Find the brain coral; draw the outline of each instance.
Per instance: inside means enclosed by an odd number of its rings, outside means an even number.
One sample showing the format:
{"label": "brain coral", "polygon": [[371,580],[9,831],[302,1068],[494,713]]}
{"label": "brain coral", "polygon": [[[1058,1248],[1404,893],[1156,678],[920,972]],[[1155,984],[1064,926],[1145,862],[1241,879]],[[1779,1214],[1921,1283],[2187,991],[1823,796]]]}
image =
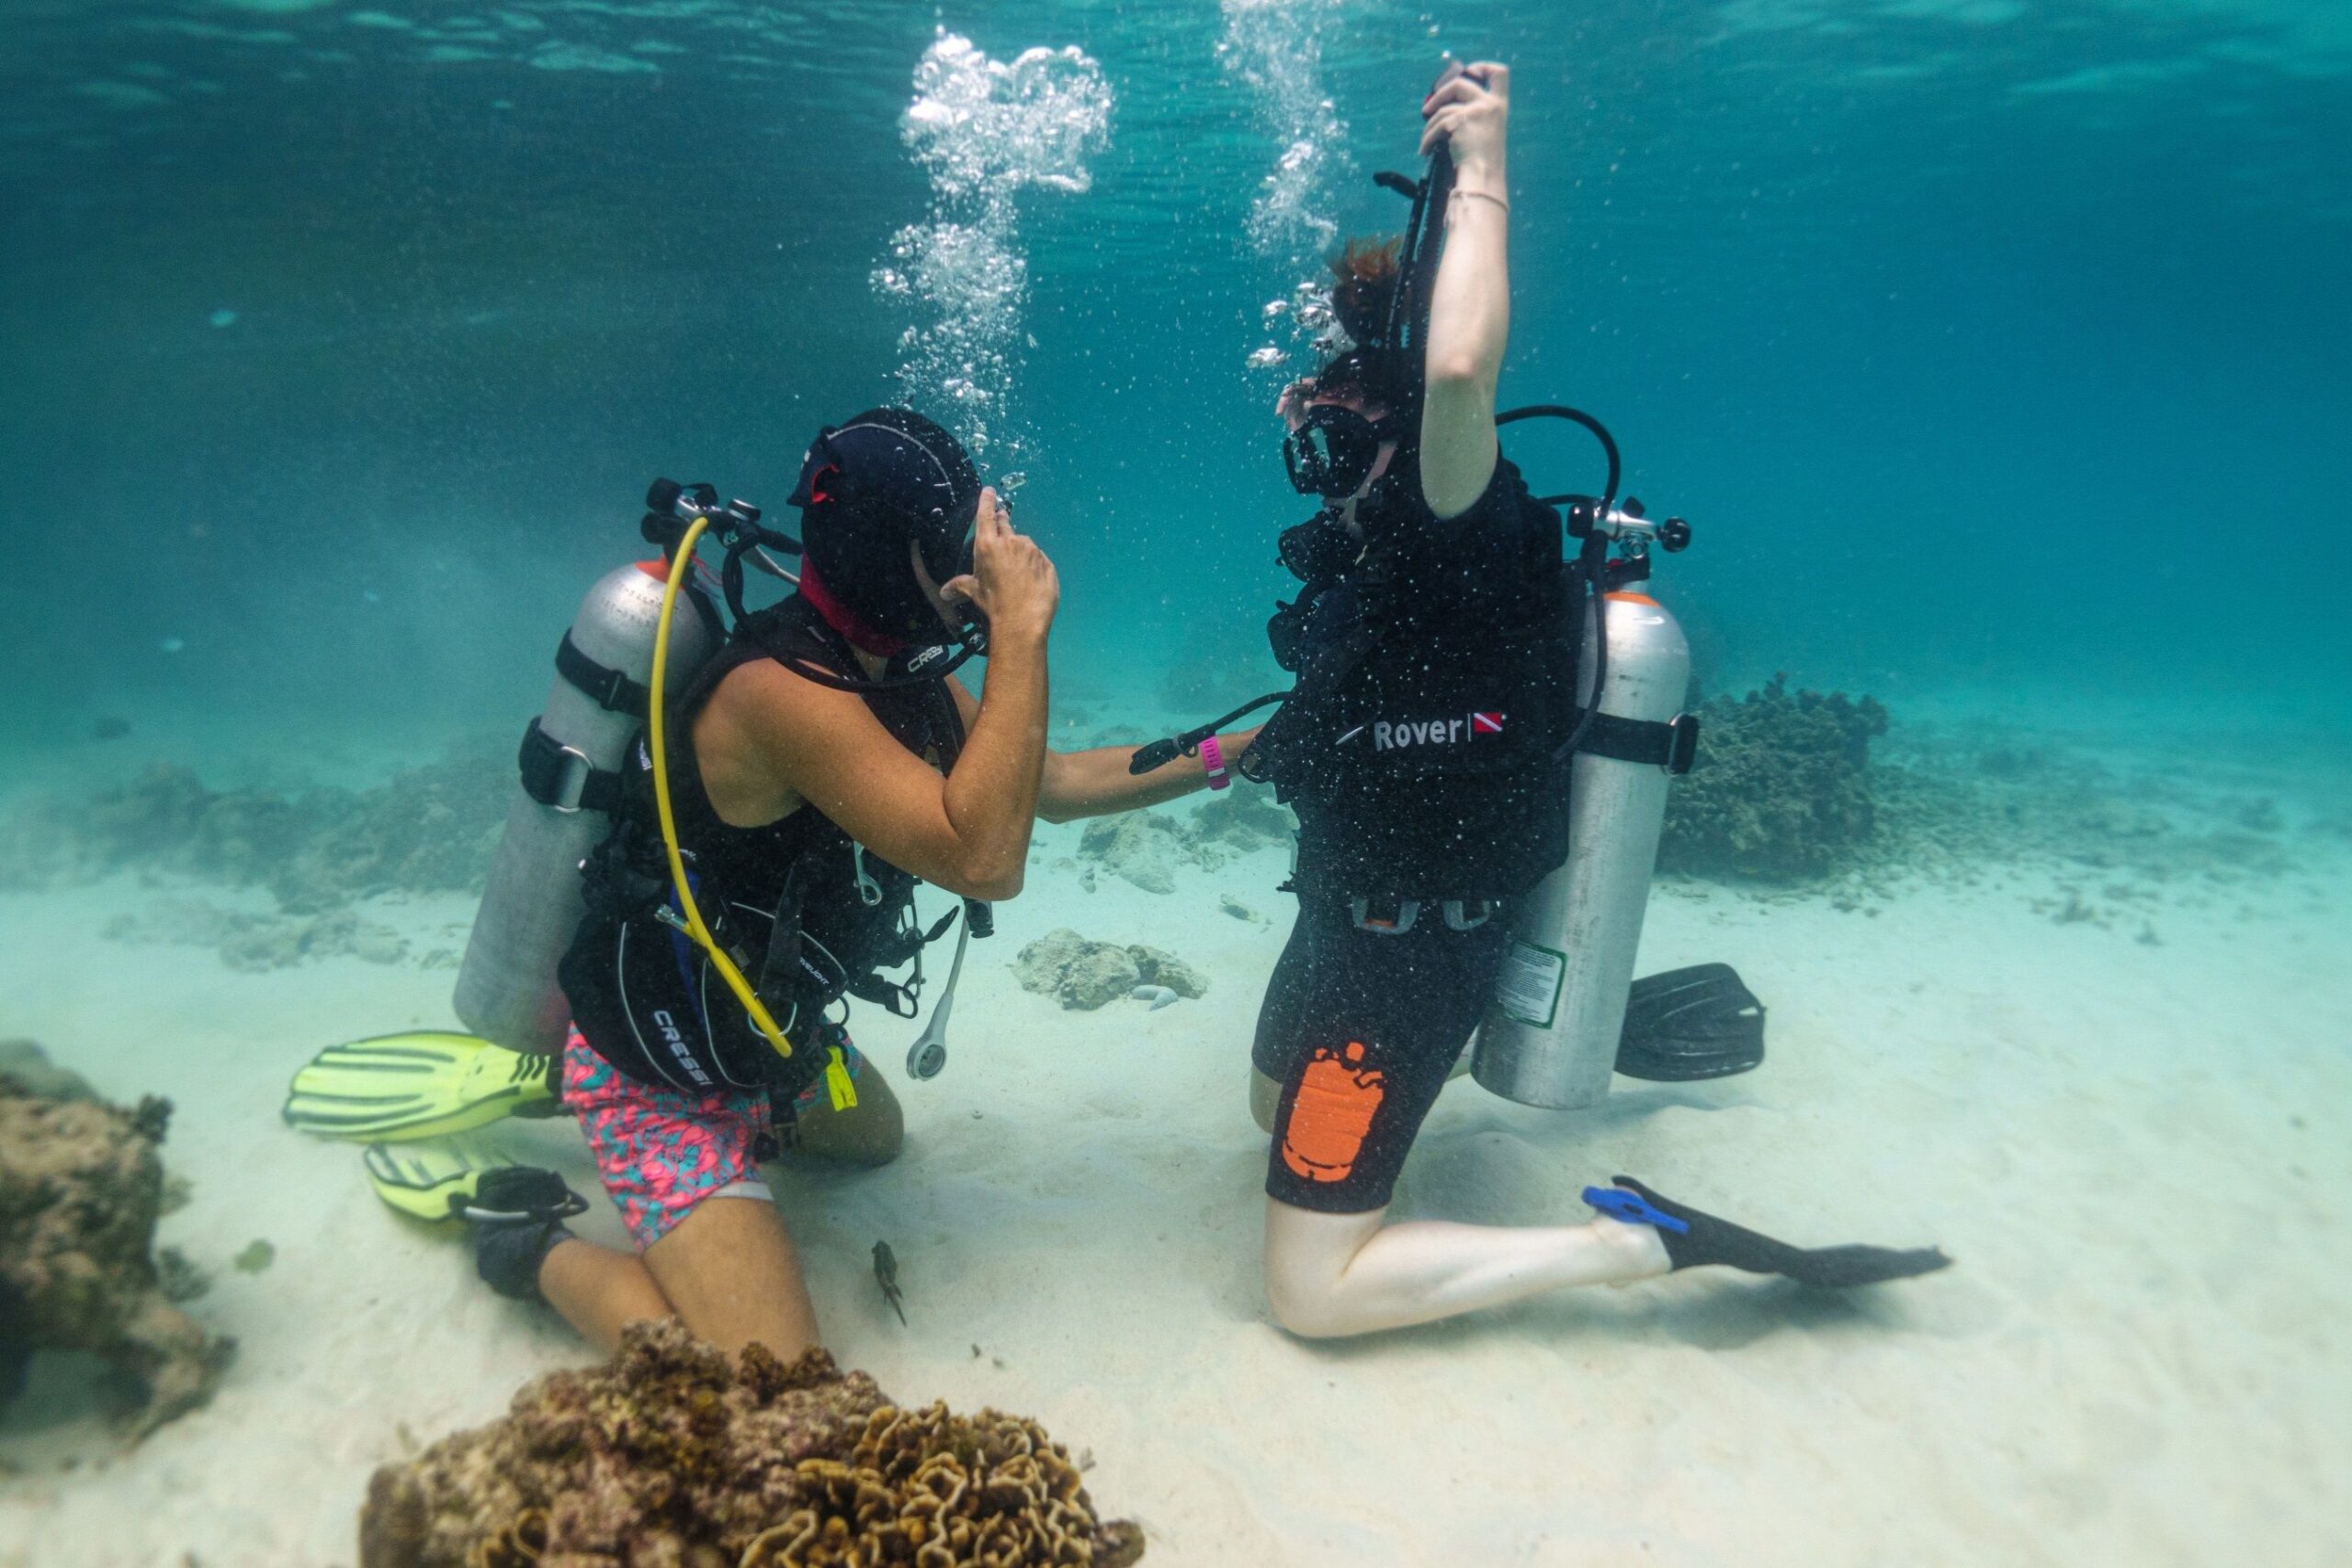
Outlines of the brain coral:
{"label": "brain coral", "polygon": [[633,1326],[608,1367],[552,1374],[523,1389],[504,1419],[441,1441],[412,1461],[379,1470],[359,1523],[362,1568],[828,1568],[1062,1565],[1121,1568],[1143,1555],[1143,1535],[1133,1523],[1100,1520],[1069,1454],[1032,1420],[990,1410],[957,1416],[940,1403],[914,1411],[894,1404],[864,1372],[842,1372],[820,1348],[786,1365],[756,1345],[733,1360],[669,1322]]}

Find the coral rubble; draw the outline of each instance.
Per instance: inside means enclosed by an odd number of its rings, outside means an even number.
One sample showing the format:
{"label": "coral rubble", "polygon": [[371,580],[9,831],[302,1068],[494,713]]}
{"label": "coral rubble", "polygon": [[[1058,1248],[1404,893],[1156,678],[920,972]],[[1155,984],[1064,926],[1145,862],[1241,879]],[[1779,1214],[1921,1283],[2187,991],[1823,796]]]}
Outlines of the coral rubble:
{"label": "coral rubble", "polygon": [[143,1393],[128,1424],[141,1434],[207,1401],[233,1348],[231,1340],[210,1337],[172,1302],[153,1242],[167,1191],[159,1150],[170,1111],[169,1101],[149,1097],[131,1111],[96,1099],[74,1075],[53,1067],[22,1042],[0,1049],[0,1389],[13,1389],[31,1351],[44,1349],[85,1350],[139,1381]]}
{"label": "coral rubble", "polygon": [[1099,861],[1108,870],[1146,891],[1163,894],[1174,892],[1173,863],[1187,852],[1176,822],[1166,816],[1147,810],[1097,818],[1088,824],[1080,838],[1080,856]]}
{"label": "coral rubble", "polygon": [[1135,943],[1125,950],[1136,964],[1141,985],[1166,987],[1181,998],[1196,999],[1205,995],[1208,978],[1190,964],[1159,949]]}
{"label": "coral rubble", "polygon": [[493,753],[471,749],[400,773],[381,786],[362,790],[322,788],[289,794],[256,789],[214,791],[186,767],[154,763],[120,786],[79,796],[50,796],[28,802],[12,813],[0,838],[27,852],[7,858],[13,884],[39,886],[67,876],[134,869],[267,888],[288,910],[313,914],[383,890],[448,891],[476,888],[487,870],[511,791],[513,766]]}
{"label": "coral rubble", "polygon": [[1125,1567],[1143,1555],[1143,1535],[1134,1524],[1099,1519],[1072,1458],[1033,1420],[989,1410],[959,1416],[939,1403],[915,1410],[896,1405],[864,1372],[842,1372],[824,1350],[813,1348],[787,1366],[756,1345],[733,1360],[666,1322],[632,1325],[609,1366],[552,1374],[524,1388],[503,1420],[442,1440],[413,1461],[377,1471],[360,1520],[360,1568],[842,1568],[868,1564]]}
{"label": "coral rubble", "polygon": [[1784,677],[1737,702],[1717,697],[1700,707],[1702,728],[1697,765],[1671,791],[1658,860],[1661,868],[1706,875],[1785,880],[1818,875],[1840,868],[1872,834],[1875,816],[1867,769],[1871,739],[1887,730],[1887,712],[1873,699],[1788,691]]}
{"label": "coral rubble", "polygon": [[1205,994],[1208,979],[1192,965],[1159,949],[1138,944],[1125,946],[1084,938],[1074,931],[1062,927],[1023,946],[1015,962],[1015,976],[1024,989],[1055,998],[1066,1009],[1091,1010],[1114,999],[1162,987],[1181,998],[1196,998]]}
{"label": "coral rubble", "polygon": [[99,933],[110,941],[214,947],[228,968],[257,974],[320,958],[346,955],[382,964],[397,964],[409,956],[409,945],[393,929],[365,919],[347,907],[311,914],[267,914],[223,908],[204,899],[167,897],[136,911],[124,911],[107,920]]}
{"label": "coral rubble", "polygon": [[1872,794],[1879,821],[1869,858],[1905,870],[1965,875],[1988,863],[2038,864],[2061,874],[2100,879],[2106,897],[2126,906],[2163,886],[2209,886],[2283,877],[2298,864],[2294,848],[2283,840],[2285,816],[2268,795],[2245,796],[2229,775],[2197,774],[2168,759],[2159,766],[2051,745],[2018,746],[1964,726],[1925,730],[1906,725],[1900,742],[1872,762]]}
{"label": "coral rubble", "polygon": [[1148,892],[1170,893],[1175,889],[1175,871],[1184,863],[1213,871],[1233,855],[1289,842],[1295,831],[1295,818],[1259,790],[1234,789],[1201,804],[1182,821],[1160,812],[1138,811],[1093,820],[1083,831],[1078,854]]}
{"label": "coral rubble", "polygon": [[1138,964],[1124,946],[1089,940],[1064,927],[1024,945],[1015,962],[1015,977],[1024,989],[1056,998],[1065,1009],[1091,1010],[1130,994],[1142,981]]}
{"label": "coral rubble", "polygon": [[1244,852],[1270,846],[1287,846],[1296,832],[1295,818],[1288,809],[1275,803],[1268,791],[1258,788],[1232,788],[1211,796],[1193,807],[1185,836],[1193,846],[1218,845]]}
{"label": "coral rubble", "polygon": [[365,790],[322,788],[290,794],[254,789],[213,791],[187,768],[156,763],[119,786],[82,795],[41,797],[19,804],[0,822],[0,886],[34,888],[123,871],[266,889],[283,911],[274,916],[190,907],[119,924],[107,934],[119,941],[193,942],[218,947],[232,968],[265,970],[340,953],[390,964],[407,956],[402,943],[385,928],[356,918],[347,908],[354,900],[383,893],[466,891],[479,886],[493,854],[512,786],[512,764],[496,752],[469,748]]}
{"label": "coral rubble", "polygon": [[79,1074],[51,1062],[42,1048],[32,1040],[0,1040],[0,1077],[12,1080],[18,1094],[52,1101],[88,1101],[97,1098],[91,1087]]}
{"label": "coral rubble", "polygon": [[2329,832],[2327,807],[2292,792],[2299,780],[2288,759],[2211,758],[2193,767],[2177,755],[2084,740],[1979,718],[1907,724],[1891,732],[1886,713],[1873,699],[1794,693],[1780,679],[1740,701],[1709,701],[1697,768],[1670,793],[1659,868],[1729,882],[1821,883],[1837,908],[1870,911],[1905,884],[1921,879],[1971,886],[2028,869],[2052,880],[2028,901],[2052,922],[2131,931],[2150,946],[2164,941],[2149,918],[2157,908],[2212,897],[2219,889],[2289,879],[2302,863],[2295,838]]}

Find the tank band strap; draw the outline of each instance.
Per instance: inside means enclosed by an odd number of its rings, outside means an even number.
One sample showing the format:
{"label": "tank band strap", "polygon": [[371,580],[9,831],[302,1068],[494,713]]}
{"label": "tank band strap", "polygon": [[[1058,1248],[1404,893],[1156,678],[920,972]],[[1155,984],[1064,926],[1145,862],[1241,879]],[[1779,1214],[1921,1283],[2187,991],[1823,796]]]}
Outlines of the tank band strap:
{"label": "tank band strap", "polygon": [[577,748],[563,745],[546,733],[536,716],[527,728],[517,753],[522,788],[534,801],[565,814],[586,809],[616,818],[623,805],[623,778],[617,772],[596,769],[587,755]]}
{"label": "tank band strap", "polygon": [[1669,774],[1686,774],[1695,762],[1700,731],[1699,716],[1686,713],[1664,722],[1629,719],[1601,712],[1593,714],[1590,725],[1578,749],[1582,752],[1618,761],[1662,767]]}
{"label": "tank band strap", "polygon": [[599,663],[579,649],[568,630],[558,647],[554,664],[560,677],[605,710],[642,719],[648,716],[650,688],[620,671]]}

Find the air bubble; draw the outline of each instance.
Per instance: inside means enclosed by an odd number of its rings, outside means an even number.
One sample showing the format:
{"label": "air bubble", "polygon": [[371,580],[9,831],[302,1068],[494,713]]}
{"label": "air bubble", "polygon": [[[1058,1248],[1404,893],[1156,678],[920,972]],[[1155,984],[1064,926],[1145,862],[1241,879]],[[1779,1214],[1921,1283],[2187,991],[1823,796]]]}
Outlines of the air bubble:
{"label": "air bubble", "polygon": [[[1088,156],[1106,145],[1114,97],[1097,62],[1076,48],[1026,50],[1008,63],[991,59],[963,37],[942,30],[915,68],[913,99],[901,120],[904,143],[931,177],[932,197],[926,220],[893,234],[888,254],[898,265],[876,268],[872,285],[883,297],[914,300],[924,317],[902,336],[898,378],[902,395],[917,405],[941,396],[962,411],[952,422],[976,458],[983,458],[994,438],[977,410],[1009,403],[1021,345],[1037,346],[1023,324],[1027,299],[1025,257],[1021,251],[1015,195],[1032,186],[1078,195],[1091,188]],[[1007,454],[1020,452],[1026,443],[1016,432],[1004,440]]]}

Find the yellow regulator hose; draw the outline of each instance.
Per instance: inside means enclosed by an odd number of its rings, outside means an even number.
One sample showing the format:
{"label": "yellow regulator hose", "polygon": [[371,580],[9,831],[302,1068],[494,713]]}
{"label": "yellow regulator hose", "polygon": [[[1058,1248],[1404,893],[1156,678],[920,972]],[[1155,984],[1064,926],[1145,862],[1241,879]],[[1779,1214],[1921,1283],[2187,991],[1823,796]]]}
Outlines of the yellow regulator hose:
{"label": "yellow regulator hose", "polygon": [[[686,530],[670,564],[661,603],[650,676],[648,728],[657,815],[675,896],[688,931],[744,1009],[752,1023],[783,1058],[793,1055],[793,1046],[735,962],[714,937],[701,914],[687,876],[674,823],[667,761],[665,720],[668,658],[673,614],[681,585],[693,570],[693,553],[709,520],[698,517]],[[831,1051],[825,1076],[831,1105],[836,1111],[854,1108],[857,1099],[839,1046]]]}

